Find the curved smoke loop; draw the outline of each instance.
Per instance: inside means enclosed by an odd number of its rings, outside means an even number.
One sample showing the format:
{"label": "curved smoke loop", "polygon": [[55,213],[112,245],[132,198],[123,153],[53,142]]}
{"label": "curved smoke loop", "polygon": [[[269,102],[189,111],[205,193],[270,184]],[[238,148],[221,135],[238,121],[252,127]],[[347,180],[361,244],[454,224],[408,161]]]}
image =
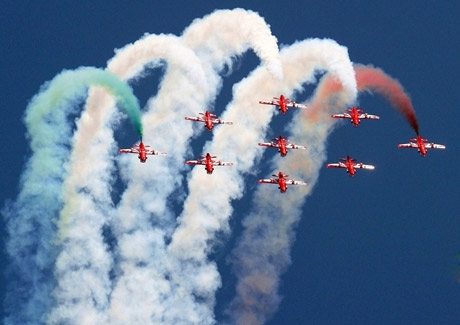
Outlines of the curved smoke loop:
{"label": "curved smoke loop", "polygon": [[[36,118],[37,122],[60,130],[59,137],[49,135],[45,158],[53,151],[53,161],[45,161],[36,154],[27,165],[21,184],[28,197],[44,198],[42,207],[34,210],[20,208],[25,199],[20,195],[14,205],[4,211],[10,228],[9,254],[16,257],[16,269],[28,269],[26,283],[35,289],[29,297],[19,286],[9,302],[21,307],[11,311],[6,323],[44,321],[51,324],[70,323],[143,323],[191,323],[214,324],[215,294],[221,283],[216,264],[208,259],[218,231],[229,231],[228,219],[233,214],[232,201],[241,197],[244,187],[244,176],[261,158],[261,149],[252,145],[265,136],[273,110],[254,110],[253,105],[260,99],[283,93],[289,96],[302,89],[302,84],[315,82],[314,71],[327,71],[309,104],[315,114],[297,116],[290,125],[292,139],[308,145],[310,150],[303,154],[302,167],[290,156],[284,159],[274,158],[272,165],[289,171],[292,176],[307,180],[311,185],[292,194],[290,202],[281,207],[282,216],[270,216],[265,206],[271,202],[267,187],[259,187],[256,192],[253,211],[243,222],[245,230],[233,254],[238,279],[237,295],[228,310],[236,323],[263,323],[276,308],[280,300],[277,293],[279,277],[289,264],[289,248],[294,236],[294,227],[301,214],[302,205],[317,179],[319,166],[324,162],[326,140],[334,124],[328,116],[332,111],[353,103],[359,90],[370,88],[385,95],[387,90],[403,89],[385,81],[366,82],[356,76],[369,74],[369,70],[355,65],[355,72],[346,49],[333,41],[313,39],[295,43],[279,52],[276,41],[265,21],[256,13],[241,9],[217,11],[193,22],[180,37],[172,35],[146,35],[139,40],[118,50],[108,64],[106,73],[127,81],[142,77],[145,67],[159,65],[165,59],[167,67],[157,96],[151,98],[142,117],[143,131],[139,120],[128,111],[140,136],[155,148],[169,153],[166,159],[158,158],[146,168],[130,157],[116,158],[127,186],[117,207],[111,199],[115,167],[113,130],[118,119],[113,110],[115,103],[105,90],[98,88],[90,89],[85,109],[71,143],[71,128],[63,119],[65,109],[45,118]],[[234,87],[233,99],[225,109],[223,119],[240,121],[231,128],[216,128],[213,139],[202,149],[235,162],[235,167],[210,178],[200,170],[194,169],[188,181],[189,192],[177,222],[171,195],[182,188],[184,164],[191,138],[199,133],[181,117],[209,109],[223,84],[219,72],[249,48],[253,49],[263,64]],[[52,170],[48,179],[55,179],[56,186],[46,193],[26,191],[31,168],[45,168]],[[388,98],[404,115],[418,133],[415,114],[407,96]],[[115,248],[109,248],[103,235],[104,227],[110,227]],[[62,208],[55,232],[56,216],[49,218],[49,212]],[[66,171],[62,166],[68,157],[71,144],[73,148]],[[134,106],[132,98],[121,103],[124,108]],[[40,224],[40,233],[33,234],[35,222]],[[32,146],[40,139],[31,133]],[[65,205],[50,201],[59,196]],[[23,216],[19,223],[11,219],[18,214]],[[75,105],[61,105],[70,112]],[[276,245],[270,244],[273,237],[279,238]],[[59,238],[59,246],[54,245],[54,238]],[[276,266],[266,261],[279,260]],[[25,238],[20,244],[18,235]],[[128,98],[126,91],[120,98]],[[37,255],[32,251],[38,245]]]}

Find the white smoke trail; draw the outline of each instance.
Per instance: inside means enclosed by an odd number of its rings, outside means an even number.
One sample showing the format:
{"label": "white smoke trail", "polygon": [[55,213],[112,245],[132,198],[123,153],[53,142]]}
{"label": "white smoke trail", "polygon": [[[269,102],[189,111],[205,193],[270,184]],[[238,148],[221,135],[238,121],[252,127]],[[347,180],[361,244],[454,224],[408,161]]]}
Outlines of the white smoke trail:
{"label": "white smoke trail", "polygon": [[185,203],[179,226],[173,236],[168,252],[181,261],[181,268],[175,277],[182,280],[195,296],[214,296],[216,286],[203,287],[196,279],[197,275],[206,275],[206,283],[219,283],[220,280],[215,263],[209,262],[207,256],[211,252],[215,232],[228,230],[228,219],[232,212],[231,200],[241,198],[244,190],[243,176],[253,168],[254,162],[261,156],[261,151],[257,144],[264,136],[274,111],[273,108],[261,107],[256,104],[260,99],[268,98],[281,93],[291,95],[293,91],[300,90],[303,82],[314,82],[314,71],[327,70],[339,80],[347,91],[356,95],[356,85],[353,68],[348,56],[347,49],[330,40],[313,39],[297,43],[281,51],[282,66],[285,79],[281,82],[272,79],[264,69],[257,69],[247,78],[234,87],[234,97],[223,115],[224,119],[238,121],[232,128],[220,128],[215,131],[213,141],[206,145],[204,152],[210,152],[225,160],[235,162],[235,166],[216,171],[219,176],[209,177],[200,169],[195,169],[189,182],[190,193]]}
{"label": "white smoke trail", "polygon": [[[109,275],[113,262],[103,238],[103,227],[110,219],[113,212],[113,206],[110,194],[114,171],[112,152],[114,145],[113,133],[114,103],[104,89],[92,89],[86,105],[86,109],[78,123],[78,129],[74,137],[74,149],[70,158],[69,175],[64,185],[64,196],[65,206],[61,213],[59,228],[63,248],[58,257],[55,270],[58,286],[54,293],[58,303],[48,316],[48,323],[81,323],[101,324],[109,322],[106,312],[109,306],[109,298],[112,288]],[[182,44],[175,35],[146,35],[141,39],[118,50],[116,55],[108,64],[108,70],[125,80],[139,77],[143,67],[158,65],[163,58],[168,62],[168,69],[174,69],[187,75],[192,82],[205,88],[205,79],[198,60],[193,52]]]}
{"label": "white smoke trail", "polygon": [[270,161],[274,171],[280,170],[289,173],[290,177],[306,181],[309,186],[289,189],[289,193],[280,200],[273,200],[273,193],[277,188],[258,187],[253,199],[251,212],[243,221],[243,233],[236,247],[232,253],[234,268],[237,278],[236,296],[232,302],[229,311],[233,321],[238,324],[263,324],[277,309],[281,299],[278,293],[279,279],[291,263],[290,256],[290,248],[295,238],[295,228],[302,214],[302,206],[315,185],[319,175],[319,170],[324,164],[326,157],[326,140],[336,122],[329,115],[334,111],[342,111],[346,105],[352,104],[356,97],[356,89],[336,87],[330,83],[331,79],[324,78],[318,87],[313,98],[309,104],[316,113],[313,119],[309,114],[297,113],[286,129],[291,131],[289,136],[294,142],[308,145],[308,150],[292,153],[283,158],[277,155]]}
{"label": "white smoke trail", "polygon": [[225,65],[231,66],[232,60],[236,55],[243,53],[250,48],[253,49],[271,75],[280,80],[284,77],[280,62],[276,36],[272,35],[269,27],[263,18],[259,16],[256,12],[239,8],[231,10],[218,10],[200,19],[196,19],[183,33],[182,38],[185,44],[194,50],[199,58],[210,66],[216,71],[221,71]]}
{"label": "white smoke trail", "polygon": [[[114,323],[150,323],[187,324],[192,323],[209,324],[214,322],[213,315],[214,295],[206,295],[220,286],[219,281],[207,281],[217,277],[208,275],[216,271],[213,267],[193,277],[194,284],[185,282],[171,276],[179,274],[178,269],[183,266],[171,259],[166,250],[166,245],[175,225],[175,216],[171,205],[176,198],[170,196],[174,189],[180,187],[183,181],[180,173],[184,168],[184,159],[188,149],[188,142],[193,133],[193,124],[182,119],[187,115],[193,115],[208,108],[207,104],[213,101],[221,85],[221,79],[217,73],[226,65],[230,65],[231,59],[251,47],[271,72],[281,77],[281,72],[276,41],[263,19],[253,12],[237,9],[219,11],[196,21],[183,32],[182,39],[185,44],[195,51],[200,60],[207,79],[209,93],[205,92],[182,74],[174,70],[169,70],[163,80],[157,97],[149,102],[149,110],[144,117],[146,139],[152,139],[154,148],[160,145],[168,151],[167,159],[155,159],[149,172],[133,163],[123,168],[135,166],[130,173],[131,180],[123,196],[119,211],[120,218],[113,223],[118,240],[120,265],[120,274],[112,296],[110,315]],[[197,298],[189,287],[200,284],[202,294]],[[152,136],[160,133],[161,140]]]}

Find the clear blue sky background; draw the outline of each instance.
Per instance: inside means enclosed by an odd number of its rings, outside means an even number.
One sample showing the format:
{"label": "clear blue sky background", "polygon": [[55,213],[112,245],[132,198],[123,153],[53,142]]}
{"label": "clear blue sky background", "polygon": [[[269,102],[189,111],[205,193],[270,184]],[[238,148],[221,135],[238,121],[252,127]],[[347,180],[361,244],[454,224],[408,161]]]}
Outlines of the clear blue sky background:
{"label": "clear blue sky background", "polygon": [[[346,122],[332,134],[328,147],[328,160],[332,162],[348,154],[377,167],[374,172],[361,171],[353,180],[342,171],[322,169],[318,184],[304,206],[304,213],[297,230],[297,238],[292,251],[292,265],[282,279],[281,293],[285,297],[270,324],[409,324],[460,324],[460,288],[459,277],[460,227],[459,190],[460,72],[460,2],[402,1],[268,1],[200,1],[196,2],[174,1],[99,2],[89,1],[31,2],[1,1],[0,6],[0,37],[2,45],[0,64],[2,146],[0,202],[17,197],[19,175],[29,152],[22,116],[28,102],[44,82],[51,79],[62,70],[86,66],[105,67],[114,50],[138,39],[146,32],[180,34],[192,21],[217,9],[245,8],[254,10],[264,17],[281,45],[312,37],[331,38],[348,47],[352,62],[376,65],[399,80],[411,96],[419,121],[421,135],[448,147],[445,151],[429,151],[427,158],[421,158],[415,150],[398,150],[396,144],[412,138],[413,132],[405,121],[382,97],[362,93],[358,103],[368,111],[381,116],[381,121],[365,121],[356,130]],[[240,220],[247,212],[254,179],[248,179],[248,198],[237,203],[232,222],[233,234],[216,255],[223,278],[223,287],[218,293],[216,312],[218,321],[223,320],[223,309],[234,294],[235,279],[226,260],[241,230]],[[252,52],[242,57],[233,74],[224,78],[224,88],[215,103],[218,113],[230,99],[232,84],[244,77],[259,63]],[[143,106],[151,94],[155,93],[162,70],[158,69],[150,76],[133,86]],[[4,249],[5,231],[2,219],[2,266],[5,262]],[[273,122],[273,129],[288,121],[287,117]],[[299,99],[304,100],[312,94],[310,88]],[[126,146],[136,140],[130,137],[123,141]],[[192,142],[197,146],[210,136]],[[2,278],[1,290],[4,295],[4,282],[9,280]]]}

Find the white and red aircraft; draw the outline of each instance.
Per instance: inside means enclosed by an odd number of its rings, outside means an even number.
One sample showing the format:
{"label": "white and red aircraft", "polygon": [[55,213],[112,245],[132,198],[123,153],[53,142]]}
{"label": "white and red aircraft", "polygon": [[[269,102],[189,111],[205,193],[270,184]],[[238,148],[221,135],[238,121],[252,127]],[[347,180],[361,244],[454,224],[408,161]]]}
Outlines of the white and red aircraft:
{"label": "white and red aircraft", "polygon": [[274,174],[272,175],[273,177],[269,179],[259,179],[258,182],[259,183],[278,184],[281,193],[285,193],[287,190],[287,185],[307,185],[307,183],[290,179],[286,179],[290,176],[284,174],[280,171],[278,175]]}
{"label": "white and red aircraft", "polygon": [[216,115],[211,113],[207,110],[206,109],[205,113],[200,113],[198,114],[203,116],[193,117],[185,117],[186,120],[194,121],[199,122],[203,122],[205,123],[205,127],[210,131],[214,128],[214,124],[225,124],[232,125],[233,123],[229,121],[224,121],[220,119],[216,118],[217,117]]}
{"label": "white and red aircraft", "polygon": [[267,143],[261,142],[258,143],[259,146],[271,147],[278,148],[281,156],[283,157],[287,155],[288,151],[287,149],[307,149],[307,147],[298,145],[293,144],[295,143],[290,143],[288,139],[284,138],[281,136],[272,139],[272,141]]}
{"label": "white and red aircraft", "polygon": [[141,163],[145,163],[147,159],[147,155],[167,155],[167,153],[163,152],[158,152],[152,149],[146,149],[150,147],[149,145],[144,145],[142,141],[141,141],[139,145],[135,144],[129,149],[119,149],[118,152],[121,153],[131,153],[138,154],[138,158],[139,158]]}
{"label": "white and red aircraft", "polygon": [[205,165],[205,169],[207,173],[208,174],[212,174],[213,170],[214,170],[214,166],[231,166],[234,164],[230,162],[227,162],[217,161],[212,158],[216,158],[216,156],[212,156],[208,153],[205,155],[200,155],[201,159],[197,160],[189,160],[185,161],[185,164],[192,165]]}
{"label": "white and red aircraft", "polygon": [[350,177],[354,176],[356,172],[356,169],[362,169],[373,170],[376,168],[372,165],[368,165],[361,163],[357,163],[356,160],[348,156],[345,158],[340,158],[339,162],[338,163],[334,163],[326,164],[327,169],[328,168],[346,168],[348,173]]}
{"label": "white and red aircraft", "polygon": [[263,104],[272,105],[278,106],[279,109],[282,114],[286,114],[286,113],[290,107],[295,108],[309,108],[305,105],[296,103],[295,101],[291,101],[289,98],[285,98],[284,95],[281,94],[279,98],[275,97],[274,96],[272,101],[259,101],[259,104]]}
{"label": "white and red aircraft", "polygon": [[347,109],[345,113],[341,114],[334,114],[330,116],[333,118],[346,118],[350,119],[352,124],[356,127],[360,124],[360,119],[380,119],[380,117],[376,115],[372,115],[370,114],[364,113],[362,109],[359,109],[355,107],[350,108],[352,109]]}
{"label": "white and red aircraft", "polygon": [[445,145],[430,143],[428,143],[428,141],[429,140],[421,138],[418,134],[417,138],[411,138],[410,141],[412,142],[405,144],[398,144],[398,148],[417,148],[419,153],[423,157],[425,157],[427,153],[427,149],[445,149],[446,147]]}

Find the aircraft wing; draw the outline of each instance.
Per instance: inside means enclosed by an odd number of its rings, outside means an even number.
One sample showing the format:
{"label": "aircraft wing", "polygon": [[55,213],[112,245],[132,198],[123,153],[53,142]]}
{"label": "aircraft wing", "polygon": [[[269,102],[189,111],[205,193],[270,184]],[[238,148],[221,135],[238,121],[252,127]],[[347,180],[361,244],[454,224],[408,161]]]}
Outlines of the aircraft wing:
{"label": "aircraft wing", "polygon": [[303,104],[299,104],[295,102],[291,102],[289,103],[285,106],[295,108],[307,109],[308,107],[308,106]]}
{"label": "aircraft wing", "polygon": [[153,150],[148,150],[147,149],[146,154],[151,155],[167,155],[167,153],[165,152],[160,152]]}
{"label": "aircraft wing", "polygon": [[259,183],[275,184],[279,184],[278,183],[276,180],[272,179],[259,179],[258,182]]}
{"label": "aircraft wing", "polygon": [[206,164],[204,160],[187,160],[186,162],[185,160],[185,164],[192,165],[204,165]]}
{"label": "aircraft wing", "polygon": [[306,146],[302,146],[293,144],[288,144],[287,143],[286,148],[293,149],[307,149],[307,147]]}
{"label": "aircraft wing", "polygon": [[326,164],[326,167],[329,168],[346,168],[346,165],[340,162],[338,163],[332,163]]}
{"label": "aircraft wing", "polygon": [[234,164],[231,162],[224,162],[220,161],[216,161],[212,163],[214,164],[212,165],[217,166],[231,166]]}
{"label": "aircraft wing", "polygon": [[354,163],[354,168],[361,169],[374,170],[375,168],[375,166],[371,165],[369,165],[361,163],[356,163],[355,165]]}
{"label": "aircraft wing", "polygon": [[185,120],[196,121],[201,122],[205,122],[204,118],[198,117],[185,117]]}
{"label": "aircraft wing", "polygon": [[265,142],[261,142],[257,144],[260,146],[270,147],[274,147],[278,148],[280,147],[279,144],[271,142],[263,143]]}
{"label": "aircraft wing", "polygon": [[351,118],[351,115],[347,113],[342,113],[344,114],[334,114],[330,116],[333,118]]}
{"label": "aircraft wing", "polygon": [[445,149],[446,147],[446,146],[438,144],[430,143],[425,143],[425,147],[427,148],[434,149]]}
{"label": "aircraft wing", "polygon": [[118,152],[121,153],[138,153],[138,150],[135,148],[131,148],[129,149],[119,149]]}
{"label": "aircraft wing", "polygon": [[305,182],[293,180],[288,180],[287,179],[286,184],[291,185],[307,185],[307,183]]}
{"label": "aircraft wing", "polygon": [[398,144],[398,148],[418,148],[418,147],[416,143],[412,143],[413,142],[409,143],[403,144]]}
{"label": "aircraft wing", "polygon": [[357,117],[360,119],[380,119],[380,117],[379,116],[365,113],[363,114],[361,114]]}
{"label": "aircraft wing", "polygon": [[277,107],[278,103],[274,101],[259,101],[259,104],[274,105],[276,105]]}
{"label": "aircraft wing", "polygon": [[222,119],[214,119],[213,118],[212,123],[217,124],[223,124],[232,125],[233,123],[233,122],[221,120]]}

